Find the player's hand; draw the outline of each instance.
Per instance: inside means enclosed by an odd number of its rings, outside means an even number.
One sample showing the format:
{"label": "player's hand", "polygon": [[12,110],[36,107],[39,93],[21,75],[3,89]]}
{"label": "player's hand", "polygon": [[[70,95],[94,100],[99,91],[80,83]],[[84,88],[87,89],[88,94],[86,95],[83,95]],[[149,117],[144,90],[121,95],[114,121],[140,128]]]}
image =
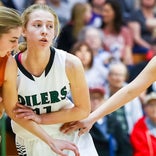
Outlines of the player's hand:
{"label": "player's hand", "polygon": [[75,156],[80,156],[79,151],[76,145],[75,144],[68,141],[63,140],[53,139],[49,144],[50,148],[56,153],[61,156],[68,156],[66,153],[65,155],[63,151],[66,150],[70,150],[74,152],[75,154]]}
{"label": "player's hand", "polygon": [[40,124],[41,122],[41,117],[34,112],[30,107],[22,105],[23,104],[18,104],[17,102],[16,107],[14,110],[14,111],[16,118],[23,118],[28,120],[32,120],[37,123]]}
{"label": "player's hand", "polygon": [[63,124],[64,125],[60,128],[61,132],[66,133],[70,133],[76,130],[79,130],[78,136],[79,134],[79,136],[85,133],[89,132],[93,125],[93,124],[87,117],[86,119],[79,121],[71,122]]}

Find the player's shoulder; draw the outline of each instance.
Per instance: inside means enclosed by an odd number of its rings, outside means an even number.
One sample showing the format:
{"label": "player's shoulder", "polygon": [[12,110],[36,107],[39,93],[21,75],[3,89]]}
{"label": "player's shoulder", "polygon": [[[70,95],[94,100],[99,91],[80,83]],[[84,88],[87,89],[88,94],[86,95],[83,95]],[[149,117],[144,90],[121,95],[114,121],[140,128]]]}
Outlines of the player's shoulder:
{"label": "player's shoulder", "polygon": [[11,78],[16,75],[17,71],[17,65],[15,59],[14,60],[13,56],[9,56],[6,64],[5,73],[5,80],[13,79]]}
{"label": "player's shoulder", "polygon": [[11,55],[7,57],[9,58],[8,59],[6,65],[6,71],[9,71],[7,72],[12,71],[13,71],[17,69],[17,65],[15,60],[13,56]]}
{"label": "player's shoulder", "polygon": [[79,65],[83,65],[82,64],[79,58],[76,56],[72,54],[60,49],[54,48],[56,53],[60,55],[64,55],[64,56],[66,59],[66,66],[69,67],[78,67]]}
{"label": "player's shoulder", "polygon": [[71,67],[76,67],[74,68],[81,66],[82,66],[82,64],[79,58],[76,56],[72,54],[68,53],[66,53],[66,64]]}
{"label": "player's shoulder", "polygon": [[73,77],[75,77],[77,75],[81,75],[83,72],[83,66],[79,58],[75,56],[72,54],[67,53],[66,56],[67,54],[66,61],[66,72],[69,79],[73,79]]}

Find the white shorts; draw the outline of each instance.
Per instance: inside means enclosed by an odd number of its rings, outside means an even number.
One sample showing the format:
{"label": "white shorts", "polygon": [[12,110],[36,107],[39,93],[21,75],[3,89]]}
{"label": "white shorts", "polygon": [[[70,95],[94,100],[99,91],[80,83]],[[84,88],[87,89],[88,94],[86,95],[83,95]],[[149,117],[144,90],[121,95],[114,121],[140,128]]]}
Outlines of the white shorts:
{"label": "white shorts", "polygon": [[[29,139],[22,139],[21,137],[17,137],[16,135],[16,145],[19,156],[58,156],[57,154],[52,151],[49,147],[49,146],[39,139],[27,140]],[[88,156],[88,152],[89,154],[89,156],[98,156],[98,155],[94,146],[94,144],[91,137],[89,133],[86,133],[79,137],[79,139],[72,141],[78,146],[80,154],[80,156]],[[75,156],[75,154],[71,151],[63,151],[69,156]]]}
{"label": "white shorts", "polygon": [[88,133],[84,133],[86,134],[81,135],[78,142],[77,146],[78,146],[80,152],[80,156],[98,156],[97,152],[94,145],[91,135]]}
{"label": "white shorts", "polygon": [[[42,141],[38,139],[33,140],[29,140],[23,139],[19,137],[16,137],[16,146],[18,153],[19,156],[59,156],[51,150],[49,146]],[[70,156],[74,156],[75,155],[71,152],[69,151],[65,151],[63,152]]]}
{"label": "white shorts", "polygon": [[[52,151],[48,145],[38,138],[23,128],[19,125],[12,121],[12,125],[14,132],[16,135],[16,145],[19,156],[57,156],[57,154]],[[98,156],[98,155],[94,146],[94,144],[90,134],[88,133],[84,134],[79,137],[78,135],[78,131],[75,132],[70,134],[65,134],[61,132],[60,131],[60,126],[63,124],[54,124],[52,125],[43,125],[41,126],[52,138],[57,139],[63,140],[67,140],[76,144],[79,149],[80,155],[81,156],[88,156],[88,151],[90,156]],[[75,156],[75,154],[71,151],[68,150],[64,151],[68,156]]]}

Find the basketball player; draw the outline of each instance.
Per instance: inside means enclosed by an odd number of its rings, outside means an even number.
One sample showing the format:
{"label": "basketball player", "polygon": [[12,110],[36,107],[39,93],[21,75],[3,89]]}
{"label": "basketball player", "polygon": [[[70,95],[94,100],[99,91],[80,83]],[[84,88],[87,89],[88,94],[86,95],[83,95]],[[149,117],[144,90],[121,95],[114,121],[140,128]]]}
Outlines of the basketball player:
{"label": "basketball player", "polygon": [[66,156],[63,152],[62,150],[67,149],[72,150],[75,154],[75,155],[79,156],[79,153],[77,147],[72,143],[65,141],[61,140],[53,139],[38,125],[34,122],[22,119],[19,119],[15,118],[15,116],[13,112],[14,107],[16,106],[17,100],[16,82],[17,78],[17,67],[15,59],[10,55],[11,51],[17,48],[18,42],[18,38],[20,37],[22,28],[21,29],[22,23],[22,21],[20,15],[15,11],[6,7],[4,7],[0,6],[0,58],[0,86],[2,90],[3,104],[3,106],[1,102],[0,105],[0,111],[2,115],[3,109],[4,106],[6,112],[9,116],[11,118],[21,126],[28,130],[49,145],[50,148],[58,154],[61,155]]}
{"label": "basketball player", "polygon": [[[0,44],[1,42],[0,51],[0,92],[2,92],[2,87],[5,82],[5,80],[8,80],[11,74],[9,71],[10,69],[14,69],[15,63],[14,59],[10,56],[9,52],[10,52],[15,48],[17,47],[17,41],[21,31],[21,27],[22,23],[19,15],[14,11],[5,7],[0,6]],[[3,106],[2,102],[0,105],[0,116],[2,117],[4,109]],[[0,96],[0,101],[1,103],[2,99]],[[14,70],[13,71],[14,73]]]}
{"label": "basketball player", "polygon": [[[84,152],[85,148],[81,150],[81,144],[78,135],[78,130],[72,133],[67,135],[60,132],[60,128],[63,123],[82,119],[88,116],[90,112],[90,105],[89,94],[81,61],[75,56],[51,46],[58,33],[58,26],[59,28],[58,18],[51,8],[46,5],[36,4],[26,9],[22,15],[23,25],[23,36],[25,37],[27,45],[25,48],[22,44],[22,52],[16,55],[16,58],[18,66],[18,78],[17,82],[18,94],[18,99],[20,104],[15,111],[17,118],[31,119],[31,113],[34,111],[38,114],[35,121],[53,138],[61,139],[71,141],[79,146],[80,155],[85,156],[89,154]],[[12,128],[16,135],[16,141],[17,149],[20,155],[28,154],[26,156],[56,156],[57,154],[51,151],[47,145],[43,142],[23,129],[23,128],[14,122],[12,122]],[[91,156],[98,156],[90,136],[87,136],[87,142],[82,143],[91,151]],[[73,100],[72,104],[67,97],[70,90]],[[65,155],[73,156],[73,152],[67,151]],[[24,105],[32,109],[25,109],[24,109]],[[33,111],[28,111],[33,109]]]}

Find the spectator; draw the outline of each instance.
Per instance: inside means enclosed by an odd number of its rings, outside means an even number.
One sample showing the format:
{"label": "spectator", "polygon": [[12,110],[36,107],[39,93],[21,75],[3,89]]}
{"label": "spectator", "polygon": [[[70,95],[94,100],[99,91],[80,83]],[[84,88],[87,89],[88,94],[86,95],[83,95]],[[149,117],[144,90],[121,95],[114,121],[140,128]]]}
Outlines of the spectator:
{"label": "spectator", "polygon": [[[126,138],[125,140],[125,133],[122,129],[120,124],[113,115],[108,115],[98,120],[93,126],[90,131],[91,134],[96,148],[99,156],[127,156],[127,152],[129,147],[129,141],[128,143]],[[105,100],[104,95],[105,97],[105,90],[101,87],[98,86],[94,87],[89,89],[90,93],[91,103],[91,111],[93,111],[106,101]]]}
{"label": "spectator", "polygon": [[81,29],[90,21],[91,15],[91,8],[89,4],[85,3],[76,3],[72,9],[71,18],[70,22],[65,25],[62,29],[58,38],[57,43],[57,47],[64,50],[69,52],[71,49],[71,48],[77,40],[78,35]]}
{"label": "spectator", "polygon": [[100,28],[102,24],[102,6],[105,1],[106,0],[90,0],[90,1],[92,8],[92,17],[89,23],[89,25],[94,26],[92,27]]}
{"label": "spectator", "polygon": [[140,8],[135,10],[132,14],[130,21],[128,23],[129,28],[130,28],[133,35],[134,41],[133,53],[134,53],[136,57],[139,53],[140,55],[140,59],[142,56],[142,60],[139,61],[143,61],[151,59],[152,56],[153,58],[154,52],[153,44],[155,44],[154,41],[155,39],[154,34],[156,26],[156,14],[154,13],[154,9],[156,2],[155,0],[140,0]]}
{"label": "spectator", "polygon": [[130,20],[132,12],[134,11],[135,7],[135,0],[118,0],[120,4],[122,11],[122,13],[123,21],[126,25],[129,20]]}
{"label": "spectator", "polygon": [[95,66],[94,61],[93,51],[90,47],[86,42],[79,42],[75,43],[71,51],[71,53],[75,55],[80,58],[81,61],[83,65],[85,71],[85,75],[88,86],[91,87],[98,85],[104,86],[106,82],[107,73],[108,73],[107,69],[106,68],[102,68],[99,66]]}
{"label": "spectator", "polygon": [[[139,118],[143,116],[142,105],[140,100],[138,96],[137,98],[136,98],[129,102],[127,104],[111,114],[113,114],[116,116],[117,120],[119,120],[121,124],[123,129],[124,129],[127,134],[128,140],[134,125],[138,120]],[[127,70],[126,66],[122,63],[113,63],[115,64],[111,64],[109,69],[108,76],[108,84],[106,88],[106,96],[109,97],[116,93],[117,91],[126,85],[127,71]]]}
{"label": "spectator", "polygon": [[21,14],[24,10],[25,9],[29,6],[34,3],[34,0],[1,0],[2,4],[7,7],[12,8],[18,10]]}
{"label": "spectator", "polygon": [[135,125],[131,135],[131,140],[133,147],[134,151],[133,156],[155,156],[156,154],[156,114],[156,92],[152,92],[148,94],[147,94],[146,98],[143,106],[144,106],[145,116],[140,119]]}
{"label": "spectator", "polygon": [[103,66],[107,66],[110,63],[111,59],[111,54],[108,52],[104,50],[103,45],[103,38],[104,40],[103,34],[101,30],[92,26],[87,26],[83,28],[80,32],[78,38],[80,41],[84,41],[92,48],[93,52],[95,65],[105,67]]}
{"label": "spectator", "polygon": [[120,5],[117,0],[106,0],[103,6],[103,11],[102,15],[103,17],[103,23],[102,30],[104,35],[104,39],[103,43],[104,47],[105,50],[110,52],[113,57],[115,61],[121,61],[127,65],[131,65],[133,64],[132,51],[132,37],[129,30],[126,26],[123,26],[122,15],[122,13]]}

